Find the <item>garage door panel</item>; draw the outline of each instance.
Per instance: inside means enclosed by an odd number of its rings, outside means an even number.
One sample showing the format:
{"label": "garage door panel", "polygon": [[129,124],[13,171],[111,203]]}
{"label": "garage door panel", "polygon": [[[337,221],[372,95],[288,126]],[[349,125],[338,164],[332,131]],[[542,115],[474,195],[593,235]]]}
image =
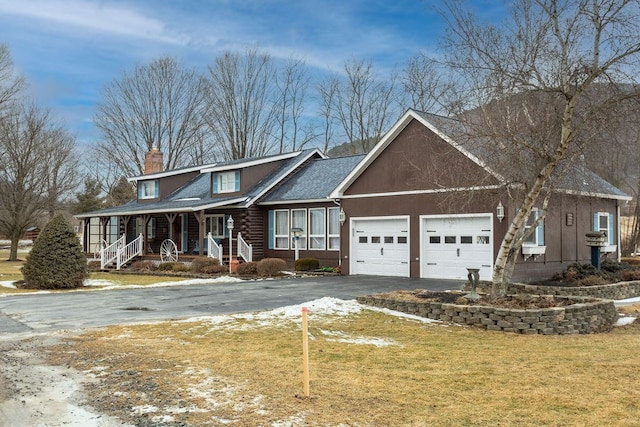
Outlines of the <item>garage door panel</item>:
{"label": "garage door panel", "polygon": [[407,219],[389,218],[379,219],[359,219],[353,221],[353,235],[351,255],[351,274],[382,275],[408,277],[409,273],[408,262],[409,253],[408,244],[408,223]]}
{"label": "garage door panel", "polygon": [[437,278],[466,279],[467,268],[479,268],[481,280],[490,280],[492,272],[493,252],[491,241],[491,214],[479,216],[458,216],[442,218],[423,218],[423,231],[421,252],[422,266],[422,277]]}

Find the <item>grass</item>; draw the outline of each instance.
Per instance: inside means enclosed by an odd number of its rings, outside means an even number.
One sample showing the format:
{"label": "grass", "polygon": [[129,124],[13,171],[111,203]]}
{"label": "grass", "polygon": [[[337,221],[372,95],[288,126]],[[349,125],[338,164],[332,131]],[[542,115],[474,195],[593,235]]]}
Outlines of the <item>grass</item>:
{"label": "grass", "polygon": [[[143,286],[162,282],[177,281],[181,278],[166,276],[155,276],[127,274],[113,274],[106,272],[91,272],[89,279],[110,281],[112,285],[141,285]],[[0,250],[0,281],[14,281],[23,280],[23,276],[21,272],[21,268],[27,255],[26,253],[19,253],[20,261],[5,261],[9,256],[9,250]],[[0,286],[0,294],[29,293],[35,292],[35,290],[27,290],[7,288]],[[92,285],[91,289],[97,289],[101,287]],[[53,292],[68,292],[68,290],[58,290]]]}
{"label": "grass", "polygon": [[[236,425],[281,425],[289,421],[292,425],[427,426],[483,426],[598,425],[637,426],[640,398],[637,377],[640,366],[640,326],[632,325],[604,334],[581,336],[530,336],[491,332],[471,328],[422,323],[366,310],[350,317],[313,319],[310,324],[311,397],[302,397],[301,329],[297,323],[265,324],[250,320],[231,320],[224,324],[171,322],[149,325],[112,327],[80,336],[74,344],[58,347],[52,356],[55,362],[95,373],[101,381],[90,389],[92,404],[123,417],[133,417],[132,407],[158,406],[157,414],[171,414],[175,422],[201,426],[218,425],[231,421]],[[335,341],[337,336],[381,338],[394,345],[379,347]]]}

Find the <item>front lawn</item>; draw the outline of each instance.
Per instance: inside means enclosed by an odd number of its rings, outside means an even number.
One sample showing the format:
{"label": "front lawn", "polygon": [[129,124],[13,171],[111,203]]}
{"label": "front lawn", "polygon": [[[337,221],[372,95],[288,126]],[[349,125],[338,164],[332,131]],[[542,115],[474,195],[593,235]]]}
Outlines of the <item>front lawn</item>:
{"label": "front lawn", "polygon": [[311,397],[303,396],[300,308],[271,312],[133,326],[118,326],[90,332],[54,350],[51,361],[92,373],[99,381],[88,388],[92,405],[136,425],[273,425],[448,426],[471,425],[483,426],[598,425],[635,426],[640,408],[640,388],[636,387],[640,363],[640,326],[635,324],[597,335],[565,336],[530,336],[491,332],[472,328],[417,321],[359,307],[333,316],[310,307],[310,333]]}

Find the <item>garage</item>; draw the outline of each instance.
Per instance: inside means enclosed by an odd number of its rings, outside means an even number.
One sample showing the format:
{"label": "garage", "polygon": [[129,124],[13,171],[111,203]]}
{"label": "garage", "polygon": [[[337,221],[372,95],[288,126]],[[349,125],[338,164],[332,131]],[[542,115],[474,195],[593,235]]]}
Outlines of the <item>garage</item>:
{"label": "garage", "polygon": [[477,214],[475,215],[432,216],[421,216],[421,278],[467,279],[467,268],[480,268],[480,280],[491,280],[493,261],[493,247],[492,214]]}
{"label": "garage", "polygon": [[352,219],[351,226],[351,251],[350,273],[354,274],[409,277],[409,226],[408,217],[391,217],[387,218],[366,218]]}

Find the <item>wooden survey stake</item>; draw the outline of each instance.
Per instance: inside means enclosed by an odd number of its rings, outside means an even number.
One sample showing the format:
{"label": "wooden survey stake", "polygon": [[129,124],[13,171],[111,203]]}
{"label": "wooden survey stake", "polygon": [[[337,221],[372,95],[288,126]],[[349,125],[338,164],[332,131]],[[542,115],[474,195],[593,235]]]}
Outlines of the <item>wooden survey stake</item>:
{"label": "wooden survey stake", "polygon": [[307,314],[308,310],[305,306],[302,309],[302,318],[303,340],[303,370],[304,382],[303,387],[305,396],[308,397],[310,396],[309,382],[309,365],[308,342],[308,323]]}

